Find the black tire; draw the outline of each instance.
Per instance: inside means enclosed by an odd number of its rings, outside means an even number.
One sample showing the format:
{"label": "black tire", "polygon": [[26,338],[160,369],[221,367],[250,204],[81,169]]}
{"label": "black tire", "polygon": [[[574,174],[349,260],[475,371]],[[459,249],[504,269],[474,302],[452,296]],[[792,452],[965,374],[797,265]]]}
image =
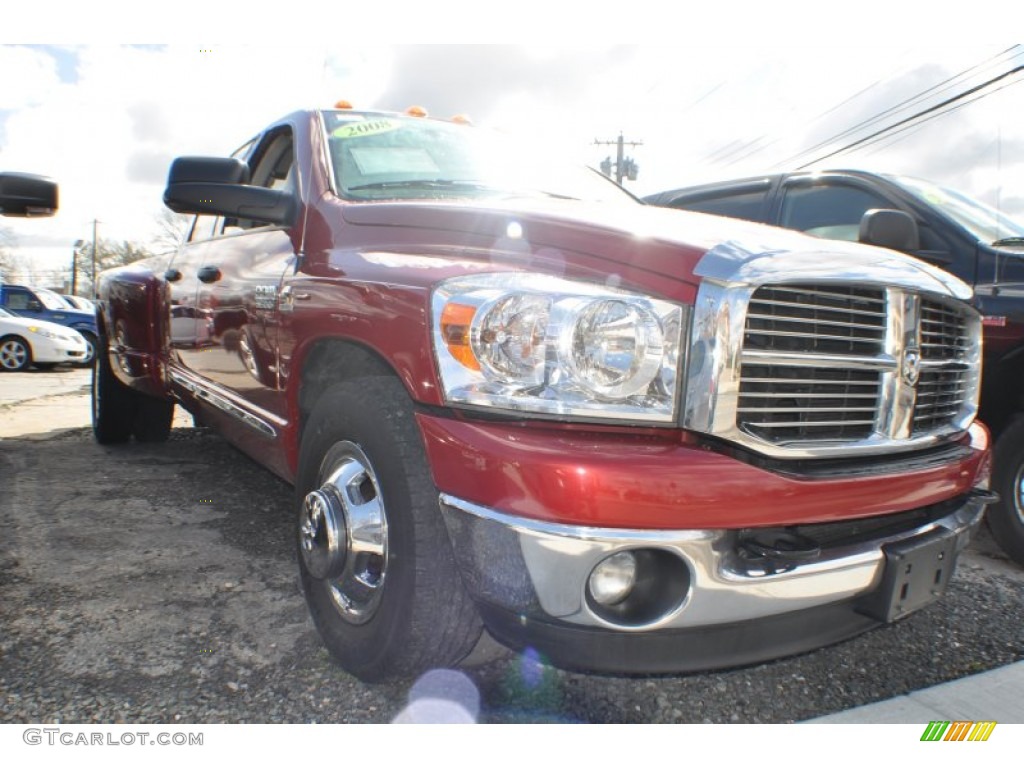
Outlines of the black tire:
{"label": "black tire", "polygon": [[134,391],[120,382],[113,373],[106,347],[105,340],[101,340],[92,373],[92,420],[94,437],[98,443],[106,445],[128,442],[132,434],[138,408],[139,395]]}
{"label": "black tire", "polygon": [[87,331],[79,331],[85,340],[87,348],[86,351],[86,357],[74,364],[79,367],[87,367],[93,365],[96,358],[96,353],[99,346],[99,341],[95,335]]}
{"label": "black tire", "polygon": [[31,348],[25,340],[17,336],[8,336],[0,339],[0,370],[14,372],[26,370],[32,363],[32,357]]}
{"label": "black tire", "polygon": [[135,416],[131,432],[139,443],[157,443],[166,441],[170,435],[174,413],[175,403],[171,401],[154,398],[141,393],[136,393],[137,400]]}
{"label": "black tire", "polygon": [[994,449],[993,488],[1001,497],[999,502],[987,507],[986,518],[994,539],[1007,555],[1017,563],[1024,567],[1024,418],[1016,420],[1006,428],[996,443]]}
{"label": "black tire", "polygon": [[[431,668],[457,665],[473,648],[483,629],[477,611],[462,583],[442,517],[410,401],[401,382],[387,375],[337,384],[325,392],[316,403],[302,439],[296,488],[299,514],[297,544],[301,583],[312,617],[327,648],[343,668],[364,681],[413,676]],[[378,521],[361,527],[356,535],[367,537],[375,530],[383,540],[373,555],[351,545],[351,536],[341,539],[346,567],[359,567],[360,582],[350,574],[328,575],[311,573],[310,548],[323,553],[325,519],[310,512],[309,500],[338,488],[326,482],[331,475],[344,473],[355,480],[341,485],[358,496],[341,503],[343,509],[373,510],[372,514],[361,519]]]}

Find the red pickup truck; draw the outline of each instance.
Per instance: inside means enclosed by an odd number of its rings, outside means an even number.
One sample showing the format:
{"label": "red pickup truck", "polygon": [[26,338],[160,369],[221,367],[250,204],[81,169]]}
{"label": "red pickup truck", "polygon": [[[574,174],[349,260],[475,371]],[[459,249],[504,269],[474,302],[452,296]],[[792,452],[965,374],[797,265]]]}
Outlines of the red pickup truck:
{"label": "red pickup truck", "polygon": [[106,272],[99,279],[101,351],[94,371],[94,432],[100,443],[165,439],[176,403],[296,487],[294,522],[301,582],[321,638],[342,666],[366,681],[460,663],[486,630],[511,648],[532,647],[557,665],[599,670],[682,671],[755,662],[832,643],[918,610],[941,595],[990,494],[988,433],[975,420],[979,384],[980,320],[959,280],[909,257],[867,246],[829,242],[751,224],[646,207],[597,173],[539,160],[535,152],[458,121],[342,108],[293,113],[270,126],[229,158],[178,158],[171,167],[164,201],[171,209],[197,215],[186,241],[169,263],[144,262]]}

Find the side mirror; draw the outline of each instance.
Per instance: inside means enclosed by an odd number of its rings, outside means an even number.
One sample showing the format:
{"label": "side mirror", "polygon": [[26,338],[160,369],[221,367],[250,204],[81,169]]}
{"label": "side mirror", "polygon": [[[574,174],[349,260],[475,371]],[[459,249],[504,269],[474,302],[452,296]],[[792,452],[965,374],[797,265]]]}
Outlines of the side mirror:
{"label": "side mirror", "polygon": [[858,240],[863,243],[884,247],[904,252],[917,251],[920,246],[919,230],[915,219],[904,211],[885,209],[872,209],[865,212],[860,223]]}
{"label": "side mirror", "polygon": [[58,208],[58,184],[51,179],[33,174],[13,173],[0,173],[0,215],[25,217],[40,216],[52,216]]}
{"label": "side mirror", "polygon": [[249,167],[243,161],[231,158],[183,157],[172,162],[163,199],[168,208],[178,213],[219,215],[241,219],[248,219],[278,225],[290,225],[295,221],[296,203],[293,193],[283,190],[275,190],[249,185]]}

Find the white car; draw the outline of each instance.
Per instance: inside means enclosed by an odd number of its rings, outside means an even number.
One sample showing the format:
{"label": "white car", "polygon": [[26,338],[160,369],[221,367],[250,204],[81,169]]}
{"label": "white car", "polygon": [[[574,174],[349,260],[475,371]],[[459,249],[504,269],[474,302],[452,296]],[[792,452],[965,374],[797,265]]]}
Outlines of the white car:
{"label": "white car", "polygon": [[0,307],[0,371],[21,371],[34,364],[38,368],[50,368],[60,363],[80,362],[87,357],[87,342],[80,333],[72,329],[55,323],[18,317]]}

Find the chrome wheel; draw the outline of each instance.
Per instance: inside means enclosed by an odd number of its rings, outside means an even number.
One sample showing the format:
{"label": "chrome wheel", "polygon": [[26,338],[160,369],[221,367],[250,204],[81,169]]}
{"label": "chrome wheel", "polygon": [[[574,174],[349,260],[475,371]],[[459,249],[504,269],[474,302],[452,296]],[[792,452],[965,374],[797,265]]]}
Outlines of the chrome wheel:
{"label": "chrome wheel", "polygon": [[387,569],[388,549],[388,522],[376,474],[360,446],[344,440],[331,447],[321,465],[317,489],[305,495],[299,525],[299,545],[305,568],[314,579],[325,581],[332,602],[339,615],[350,624],[364,624],[373,618],[382,598]]}
{"label": "chrome wheel", "polygon": [[1024,464],[1017,471],[1014,479],[1013,488],[1013,506],[1019,521],[1024,525]]}
{"label": "chrome wheel", "polygon": [[29,350],[25,342],[19,339],[12,338],[4,340],[0,345],[0,368],[10,371],[19,371],[28,367],[31,358]]}
{"label": "chrome wheel", "polygon": [[90,333],[86,332],[81,332],[86,344],[86,350],[85,357],[78,363],[83,367],[92,365],[96,354],[97,339]]}
{"label": "chrome wheel", "polygon": [[[454,666],[472,650],[483,628],[477,610],[461,580],[408,394],[397,377],[369,375],[334,384],[319,396],[305,423],[296,479],[296,547],[301,585],[314,622],[331,655],[348,671],[365,681],[417,675],[431,668]],[[348,365],[358,358],[345,357]]]}

